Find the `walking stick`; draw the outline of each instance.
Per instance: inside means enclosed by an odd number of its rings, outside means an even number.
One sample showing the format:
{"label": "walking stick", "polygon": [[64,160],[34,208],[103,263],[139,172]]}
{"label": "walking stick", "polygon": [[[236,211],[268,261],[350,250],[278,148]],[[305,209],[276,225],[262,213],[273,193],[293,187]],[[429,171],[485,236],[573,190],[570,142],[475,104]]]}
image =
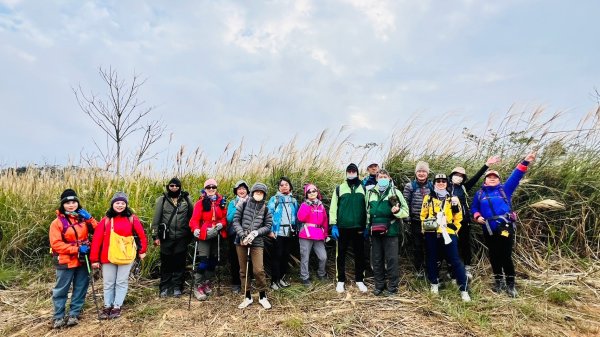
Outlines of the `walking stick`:
{"label": "walking stick", "polygon": [[96,308],[98,319],[99,321],[100,319],[100,312],[97,300],[95,289],[95,284],[94,277],[92,271],[92,270],[88,257],[86,253],[85,258],[89,276],[91,279],[92,288],[92,292],[94,303]]}
{"label": "walking stick", "polygon": [[220,277],[218,267],[220,264],[220,232],[218,232],[217,237],[217,267],[216,265],[215,270],[217,281],[217,296],[220,296],[221,294],[221,290]]}
{"label": "walking stick", "polygon": [[248,279],[249,269],[248,271],[249,266],[250,256],[250,246],[249,244],[247,251],[247,255],[246,270],[245,277],[244,292],[244,296],[246,296],[247,291]]}
{"label": "walking stick", "polygon": [[194,269],[196,268],[195,264],[197,252],[198,241],[196,239],[195,243],[194,254],[193,258],[192,275],[192,281],[189,295],[188,304],[188,310],[190,310],[191,304],[192,293],[193,293],[195,286],[195,282]]}

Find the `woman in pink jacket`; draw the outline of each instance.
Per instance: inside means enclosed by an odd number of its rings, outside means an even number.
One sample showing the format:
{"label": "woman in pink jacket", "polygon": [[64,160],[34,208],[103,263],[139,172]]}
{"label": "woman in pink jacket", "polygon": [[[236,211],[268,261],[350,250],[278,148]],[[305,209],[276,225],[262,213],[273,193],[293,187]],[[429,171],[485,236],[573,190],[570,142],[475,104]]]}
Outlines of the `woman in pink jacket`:
{"label": "woman in pink jacket", "polygon": [[301,259],[300,274],[303,285],[310,286],[311,284],[309,276],[309,257],[312,248],[319,259],[318,277],[320,281],[326,279],[326,271],[325,269],[327,257],[325,246],[328,230],[328,219],[326,211],[321,201],[321,195],[315,185],[311,184],[307,184],[304,188],[305,201],[301,205],[298,211],[297,218],[303,224],[299,229],[299,242]]}

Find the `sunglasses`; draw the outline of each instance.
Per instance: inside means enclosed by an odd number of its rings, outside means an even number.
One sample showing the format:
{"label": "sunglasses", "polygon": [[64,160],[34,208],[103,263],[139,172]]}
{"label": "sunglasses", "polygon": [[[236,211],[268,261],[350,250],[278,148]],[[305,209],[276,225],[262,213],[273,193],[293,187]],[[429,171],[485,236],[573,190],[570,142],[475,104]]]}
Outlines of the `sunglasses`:
{"label": "sunglasses", "polygon": [[217,186],[215,185],[208,185],[210,186],[206,186],[205,189],[208,190],[216,190],[217,188]]}
{"label": "sunglasses", "polygon": [[168,184],[168,187],[173,188],[179,188],[179,186],[174,184],[170,184],[169,186]]}
{"label": "sunglasses", "polygon": [[316,193],[319,191],[315,190],[310,190],[306,192],[309,194]]}
{"label": "sunglasses", "polygon": [[441,180],[435,180],[435,183],[447,183],[447,181],[445,180],[439,179]]}

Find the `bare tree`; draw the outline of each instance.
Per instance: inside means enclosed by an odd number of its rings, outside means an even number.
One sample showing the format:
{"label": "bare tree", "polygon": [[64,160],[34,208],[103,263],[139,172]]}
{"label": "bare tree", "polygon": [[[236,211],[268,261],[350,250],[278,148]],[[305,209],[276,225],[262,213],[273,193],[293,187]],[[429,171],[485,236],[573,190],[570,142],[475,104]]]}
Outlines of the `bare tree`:
{"label": "bare tree", "polygon": [[100,158],[105,161],[105,167],[110,168],[115,161],[116,175],[121,174],[123,159],[125,152],[123,144],[125,139],[132,134],[138,132],[143,132],[142,140],[138,145],[133,157],[135,170],[143,162],[157,156],[148,152],[151,146],[161,138],[166,127],[157,120],[145,121],[154,107],[145,107],[145,102],[138,99],[139,88],[147,81],[134,73],[130,81],[122,80],[116,70],[111,67],[107,69],[99,67],[99,73],[102,80],[108,87],[108,92],[105,98],[92,93],[86,94],[80,85],[72,89],[79,105],[83,112],[91,118],[93,122],[103,130],[107,137],[106,147],[103,149],[94,141],[97,148],[100,153]]}

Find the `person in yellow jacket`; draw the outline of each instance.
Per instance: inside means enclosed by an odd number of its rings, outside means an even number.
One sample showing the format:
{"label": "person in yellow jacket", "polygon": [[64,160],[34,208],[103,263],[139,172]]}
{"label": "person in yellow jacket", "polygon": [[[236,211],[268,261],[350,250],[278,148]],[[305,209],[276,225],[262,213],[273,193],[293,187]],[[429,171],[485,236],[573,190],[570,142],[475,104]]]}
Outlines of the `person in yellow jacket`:
{"label": "person in yellow jacket", "polygon": [[422,223],[422,227],[425,239],[427,277],[431,285],[431,292],[437,295],[439,290],[439,274],[438,265],[439,255],[443,249],[445,258],[452,268],[458,284],[462,299],[466,302],[470,301],[470,297],[468,291],[468,280],[464,266],[458,255],[458,239],[457,235],[460,229],[462,218],[462,211],[459,199],[451,196],[448,190],[448,180],[445,174],[436,174],[434,181],[433,189],[429,194],[424,197],[420,216]]}

